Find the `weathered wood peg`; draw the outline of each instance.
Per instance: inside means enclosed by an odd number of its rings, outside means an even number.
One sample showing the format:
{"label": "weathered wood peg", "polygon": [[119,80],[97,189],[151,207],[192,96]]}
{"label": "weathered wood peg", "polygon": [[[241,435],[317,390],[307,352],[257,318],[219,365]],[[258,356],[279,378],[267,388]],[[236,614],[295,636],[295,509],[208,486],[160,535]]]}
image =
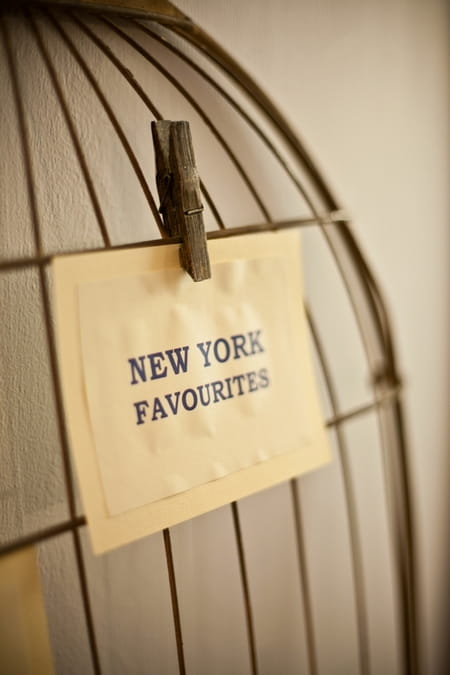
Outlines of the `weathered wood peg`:
{"label": "weathered wood peg", "polygon": [[168,236],[181,236],[182,240],[180,255],[181,264],[196,282],[210,278],[211,274],[203,216],[199,177],[195,162],[192,140],[188,121],[160,121],[151,123],[155,150],[157,188],[160,200],[160,210]]}

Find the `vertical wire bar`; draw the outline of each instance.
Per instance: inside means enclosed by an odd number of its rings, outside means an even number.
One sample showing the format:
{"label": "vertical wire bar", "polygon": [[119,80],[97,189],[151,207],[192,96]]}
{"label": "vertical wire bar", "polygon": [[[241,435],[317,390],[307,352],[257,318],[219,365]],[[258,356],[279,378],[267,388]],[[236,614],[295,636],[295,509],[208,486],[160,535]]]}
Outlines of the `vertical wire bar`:
{"label": "vertical wire bar", "polygon": [[227,228],[225,228],[225,224],[210,194],[203,181],[200,178],[200,185],[201,191],[205,198],[205,200],[209,207],[217,224],[219,230],[223,230]]}
{"label": "vertical wire bar", "polygon": [[262,199],[240,161],[224,137],[203,109],[185,87],[140,44],[120,28],[112,21],[102,16],[102,21],[114,32],[118,35],[142,56],[172,84],[174,88],[178,91],[197,113],[222,147],[235,167],[257,204],[264,217],[268,222],[273,221]]}
{"label": "vertical wire bar", "polygon": [[[73,521],[76,517],[75,494],[69,452],[67,432],[65,425],[61,391],[50,307],[50,302],[44,268],[39,266],[39,278],[43,301],[43,310],[47,339],[47,343],[57,418],[57,422],[63,466],[63,473],[70,517]],[[20,133],[20,139],[25,168],[26,181],[30,202],[30,210],[36,250],[38,254],[42,255],[42,243],[40,219],[35,189],[28,128],[25,119],[25,114],[20,92],[18,75],[13,55],[8,27],[4,18],[0,16],[0,23],[5,45]],[[74,547],[90,650],[95,675],[101,675],[101,669],[90,602],[87,580],[81,544],[79,531],[77,527],[73,531]]]}
{"label": "vertical wire bar", "polygon": [[54,27],[80,67],[103,107],[111,123],[130,162],[148,203],[154,217],[159,230],[161,234],[164,232],[161,217],[150,189],[137,158],[133,151],[124,131],[103,92],[98,82],[79,51],[72,40],[62,26],[57,18],[47,10],[45,8],[43,12]]}
{"label": "vertical wire bar", "polygon": [[46,67],[56,95],[70,135],[73,145],[92,204],[103,240],[105,247],[109,248],[111,244],[106,224],[96,191],[79,138],[73,121],[54,66],[52,62],[48,51],[45,45],[39,28],[32,13],[25,10],[31,29]]}
{"label": "vertical wire bar", "polygon": [[[101,50],[122,75],[157,120],[162,119],[162,115],[155,106],[141,86],[136,80],[130,71],[117,57],[106,43],[95,33],[73,12],[69,12],[68,14],[81,31],[90,38],[93,43]],[[210,207],[220,229],[224,229],[225,226],[221,217],[202,181],[200,181],[201,190],[209,207]]]}
{"label": "vertical wire bar", "polygon": [[237,501],[231,502],[231,506],[234,526],[235,530],[238,555],[245,610],[249,649],[251,668],[252,675],[258,675],[258,671],[255,636],[253,617],[247,571],[243,544],[243,540]]}
{"label": "vertical wire bar", "polygon": [[406,447],[405,426],[403,416],[403,410],[400,402],[397,398],[393,403],[392,415],[395,427],[399,452],[400,475],[399,480],[406,506],[403,510],[406,546],[401,553],[402,575],[404,588],[403,617],[405,628],[405,635],[407,659],[407,667],[412,675],[417,675],[420,671],[419,623],[418,600],[415,593],[418,586],[417,563],[417,557],[416,553],[412,502],[410,469],[406,454]]}
{"label": "vertical wire bar", "polygon": [[[390,486],[392,506],[395,518],[391,526],[391,534],[393,541],[394,557],[396,564],[396,571],[400,588],[400,607],[404,646],[403,652],[404,664],[404,672],[410,675],[417,675],[420,671],[420,665],[418,645],[419,633],[418,629],[417,600],[415,593],[417,586],[417,572],[412,517],[409,469],[405,455],[406,442],[404,435],[404,423],[402,417],[402,409],[399,399],[392,401],[391,406],[382,409],[378,418],[378,423],[383,453],[384,472],[386,476],[388,466],[392,475],[392,482]],[[393,457],[388,453],[388,437],[394,440],[397,452]],[[397,504],[399,491],[409,508],[402,508],[402,504]]]}
{"label": "vertical wire bar", "polygon": [[296,533],[296,539],[300,578],[304,611],[306,640],[309,671],[310,675],[318,675],[315,637],[311,597],[308,580],[308,572],[305,545],[303,521],[300,505],[300,498],[297,479],[292,479],[290,482]]}
{"label": "vertical wire bar", "polygon": [[[370,673],[367,611],[365,597],[363,568],[360,537],[357,520],[356,498],[354,492],[350,466],[347,456],[347,448],[340,424],[336,424],[336,435],[338,444],[340,463],[344,487],[347,519],[348,523],[352,558],[352,572],[353,576],[356,618],[356,624],[358,639],[360,673],[366,675]],[[334,416],[338,416],[339,412],[336,393],[330,370],[320,338],[313,319],[310,308],[306,308],[306,315],[323,374],[332,410]]]}
{"label": "vertical wire bar", "polygon": [[172,605],[172,610],[174,623],[179,671],[179,675],[185,675],[186,672],[180,615],[176,582],[170,533],[169,529],[165,527],[163,534],[168,574],[171,597]]}

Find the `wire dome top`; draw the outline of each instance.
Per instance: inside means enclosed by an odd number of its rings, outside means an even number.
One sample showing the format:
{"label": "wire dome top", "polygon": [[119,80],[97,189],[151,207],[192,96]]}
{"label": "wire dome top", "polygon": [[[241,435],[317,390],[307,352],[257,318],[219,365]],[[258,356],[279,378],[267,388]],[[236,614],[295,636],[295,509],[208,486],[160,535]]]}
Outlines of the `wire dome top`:
{"label": "wire dome top", "polygon": [[[378,287],[343,212],[297,136],[278,109],[235,60],[178,9],[164,0],[73,2],[33,2],[1,14],[2,42],[1,78],[4,85],[3,115],[15,124],[2,125],[0,141],[3,156],[13,158],[3,179],[0,213],[4,235],[0,245],[0,291],[6,319],[1,349],[6,375],[1,393],[11,409],[26,407],[33,424],[26,424],[17,416],[7,415],[1,426],[11,447],[27,448],[40,438],[35,450],[40,474],[23,487],[21,512],[41,514],[12,521],[3,542],[3,552],[72,530],[95,671],[101,671],[78,531],[85,521],[77,509],[58,383],[47,266],[54,253],[161,244],[162,224],[157,201],[150,121],[162,119],[186,119],[190,122],[205,208],[205,224],[210,238],[292,227],[302,228],[308,314],[327,419],[335,440],[339,474],[328,478],[342,493],[342,530],[348,536],[359,672],[371,672],[371,622],[370,571],[364,563],[364,517],[356,485],[372,480],[376,470],[384,490],[388,540],[395,586],[391,622],[401,636],[403,669],[410,674],[417,671],[414,547],[407,461],[400,401],[400,382],[388,319]],[[320,671],[319,641],[314,612],[314,572],[305,550],[310,546],[299,508],[298,484],[292,484],[310,671]],[[350,461],[345,424],[371,414],[379,431],[380,444],[374,452],[376,465],[358,466]],[[33,349],[41,361],[34,374],[14,372],[20,386],[8,389],[18,343],[22,350]],[[244,582],[252,672],[257,672],[256,642],[248,588]],[[183,630],[174,593],[174,612],[180,672],[184,672]],[[242,540],[234,504],[241,568],[246,579]],[[54,509],[66,491],[66,510]],[[173,575],[173,561],[168,553],[169,573]],[[20,466],[20,452],[10,459]],[[52,415],[43,414],[43,407],[53,411]],[[14,196],[6,186],[14,183]],[[54,478],[59,471],[66,482]]]}

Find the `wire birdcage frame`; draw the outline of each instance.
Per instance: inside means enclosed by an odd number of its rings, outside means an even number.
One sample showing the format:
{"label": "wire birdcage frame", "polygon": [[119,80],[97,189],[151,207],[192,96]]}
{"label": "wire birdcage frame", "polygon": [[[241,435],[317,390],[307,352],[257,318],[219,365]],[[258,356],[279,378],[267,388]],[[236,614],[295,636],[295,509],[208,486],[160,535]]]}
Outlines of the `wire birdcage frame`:
{"label": "wire birdcage frame", "polygon": [[[377,283],[353,235],[350,223],[295,133],[273,103],[237,62],[203,31],[168,2],[37,2],[1,12],[1,33],[11,85],[12,104],[16,112],[24,170],[34,253],[20,257],[7,256],[0,261],[0,278],[27,270],[37,271],[55,405],[69,517],[27,533],[9,535],[0,545],[0,555],[71,532],[94,673],[103,673],[80,533],[87,520],[79,513],[62,402],[56,354],[48,266],[54,252],[44,243],[42,216],[36,189],[41,178],[37,173],[26,98],[14,38],[17,24],[25,27],[40,56],[64,122],[104,248],[118,249],[133,243],[114,243],[83,139],[67,99],[62,76],[47,44],[51,34],[70,54],[108,120],[160,232],[164,232],[150,180],[114,108],[113,92],[106,91],[98,74],[78,46],[75,33],[87,40],[128,86],[130,96],[140,101],[152,120],[171,116],[171,110],[161,110],[140,80],[131,71],[113,46],[113,37],[141,56],[186,102],[207,129],[239,177],[261,217],[256,223],[227,227],[211,190],[202,182],[202,194],[214,224],[208,231],[208,239],[291,227],[317,229],[329,247],[352,306],[371,375],[372,399],[342,410],[330,366],[314,316],[314,306],[307,310],[312,339],[325,382],[331,413],[326,425],[335,432],[345,493],[353,576],[360,673],[371,673],[363,563],[354,482],[350,469],[343,430],[348,421],[376,412],[380,430],[386,495],[395,570],[404,673],[419,672],[415,545],[408,460],[401,400],[401,383],[391,331],[385,305]],[[161,50],[180,62],[218,96],[223,106],[231,109],[248,128],[300,196],[306,215],[282,219],[273,218],[266,200],[240,156],[198,98],[191,93],[188,79],[182,82],[160,58]],[[302,591],[309,673],[319,673],[304,531],[304,515],[300,506],[301,482],[292,479],[290,487],[296,534],[299,577]],[[244,603],[249,651],[252,674],[259,671],[250,585],[238,502],[231,504]],[[183,636],[170,531],[163,532],[180,674],[186,672]],[[134,246],[151,246],[180,241],[174,237],[134,242]],[[101,247],[81,245],[79,249],[90,250]]]}

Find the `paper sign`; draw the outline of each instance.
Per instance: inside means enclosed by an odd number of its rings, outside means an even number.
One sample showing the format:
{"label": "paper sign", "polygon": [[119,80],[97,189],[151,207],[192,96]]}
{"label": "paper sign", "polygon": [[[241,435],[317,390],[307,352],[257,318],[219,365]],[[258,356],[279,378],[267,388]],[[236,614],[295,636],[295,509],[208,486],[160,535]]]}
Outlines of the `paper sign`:
{"label": "paper sign", "polygon": [[0,673],[19,675],[51,675],[53,671],[45,614],[35,553],[34,549],[26,549],[0,559]]}
{"label": "paper sign", "polygon": [[65,404],[75,460],[95,551],[99,552],[191,517],[315,467],[329,459],[307,348],[300,279],[298,234],[290,232],[252,235],[209,241],[208,248],[212,266],[212,279],[196,283],[180,268],[177,245],[60,257],[53,262],[59,351]]}

